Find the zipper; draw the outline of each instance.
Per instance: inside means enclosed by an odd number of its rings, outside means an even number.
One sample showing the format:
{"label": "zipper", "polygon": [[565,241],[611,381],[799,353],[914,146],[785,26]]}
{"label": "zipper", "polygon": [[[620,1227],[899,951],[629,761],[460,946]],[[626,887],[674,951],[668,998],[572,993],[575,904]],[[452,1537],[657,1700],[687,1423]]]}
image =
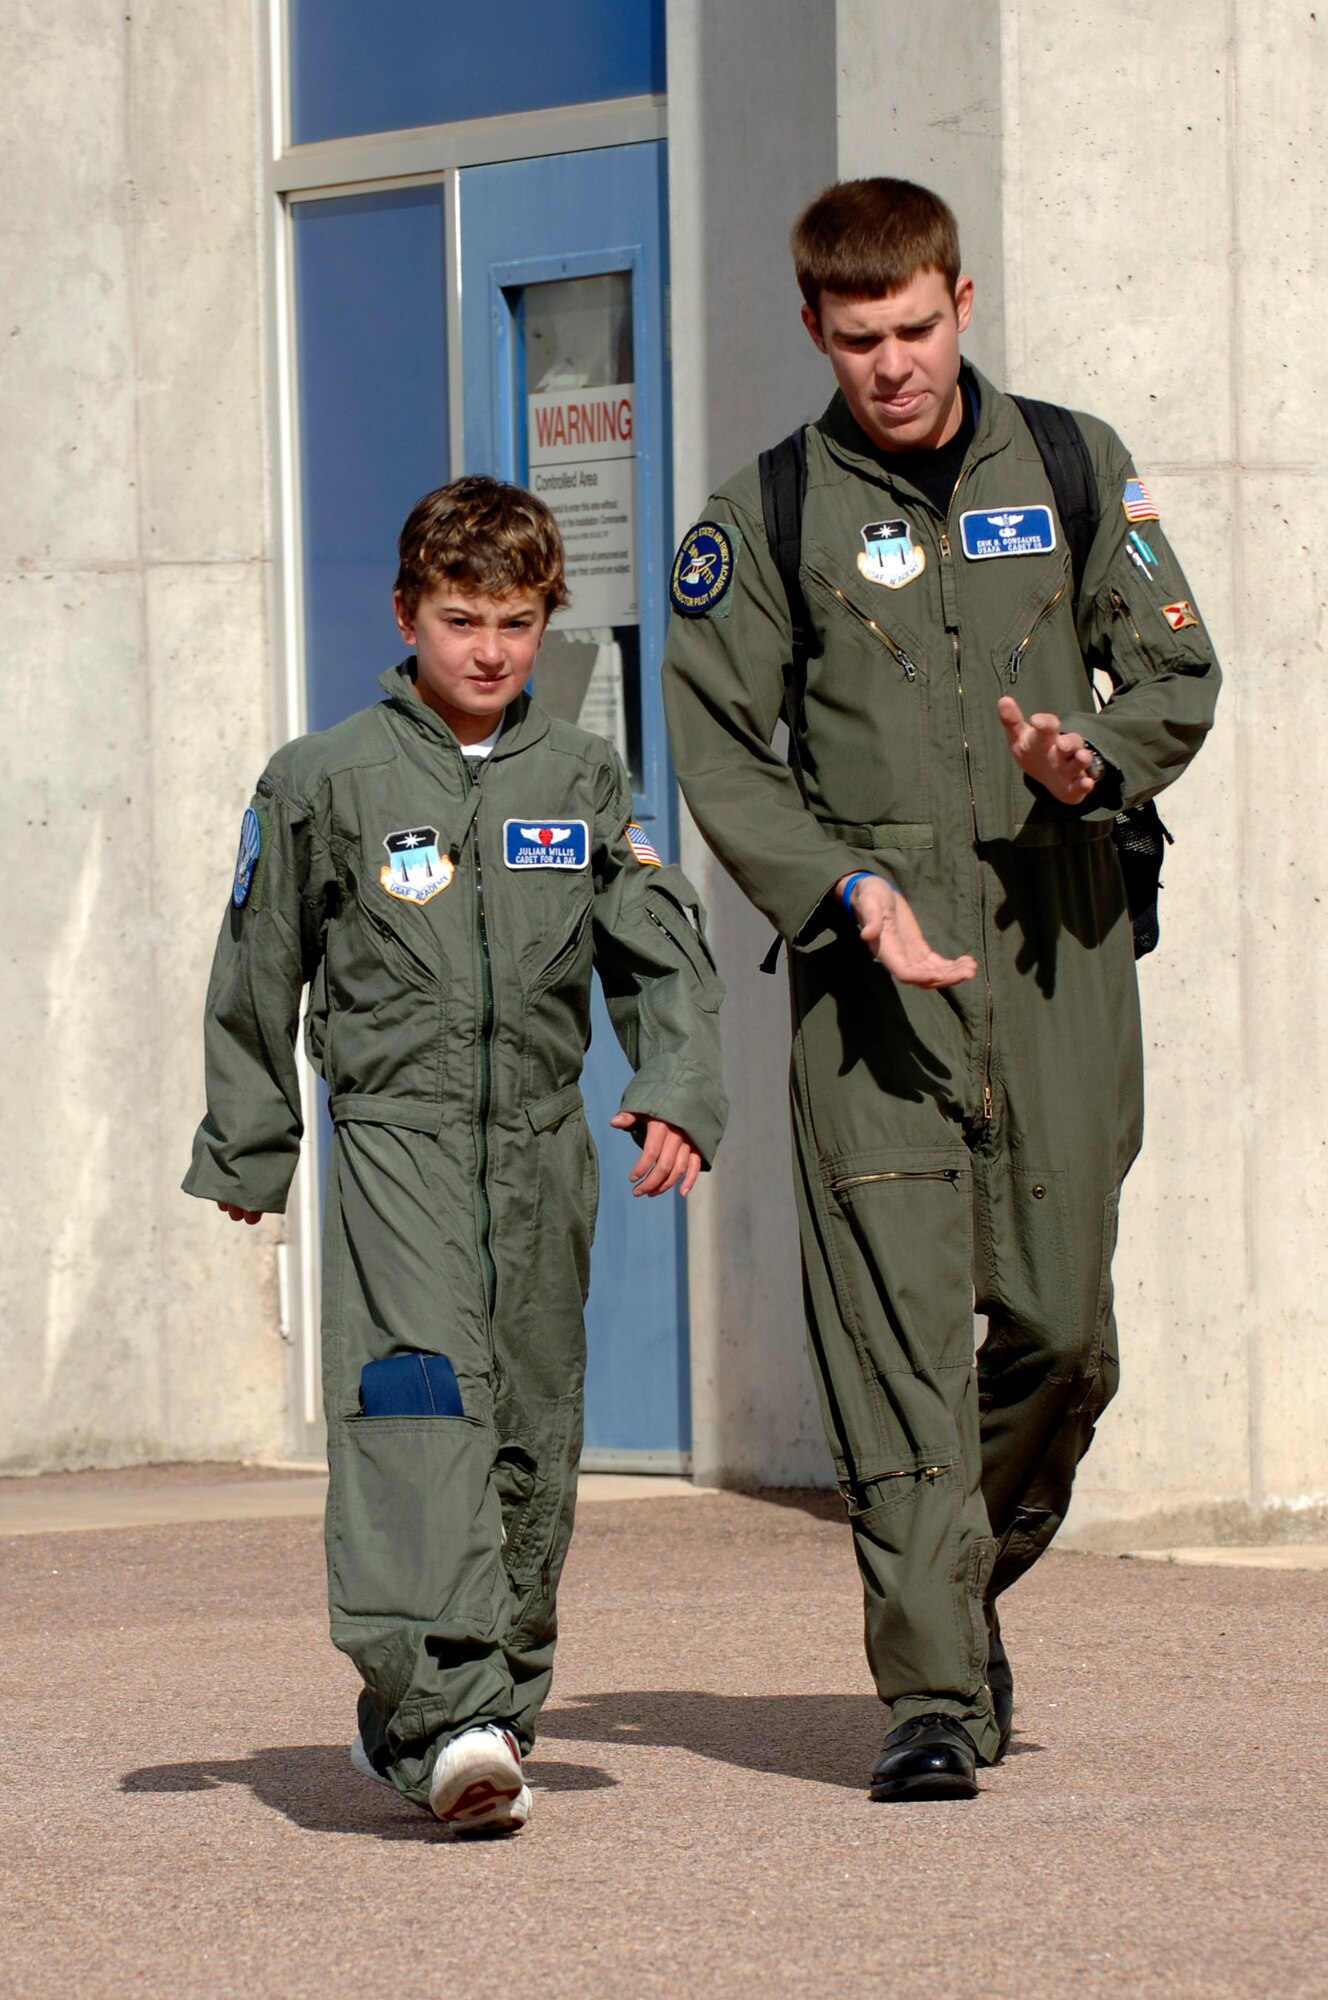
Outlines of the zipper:
{"label": "zipper", "polygon": [[1118,588],[1112,587],[1110,594],[1110,600],[1115,611],[1126,620],[1136,645],[1143,651],[1143,641],[1129,605]]}
{"label": "zipper", "polygon": [[1017,681],[1023,657],[1044,618],[1051,612],[1065,594],[1066,585],[1064,581],[1053,597],[1041,608],[1028,631],[1010,655],[1007,671],[1009,683],[1013,687]]}
{"label": "zipper", "polygon": [[[985,1043],[981,1086],[982,1122],[990,1125],[994,1116],[994,1103],[991,1079],[994,1027],[994,996],[987,968],[986,944],[987,924],[987,900],[985,883],[979,861],[978,870],[979,914],[982,939],[985,988]],[[968,789],[975,847],[979,837],[970,743],[966,715],[958,632],[954,624],[947,621],[952,647],[966,777]],[[942,562],[947,565],[951,559],[951,544],[945,526],[939,532],[939,546]],[[951,497],[952,507],[963,478],[962,473]],[[950,597],[943,578],[943,599]]]}
{"label": "zipper", "polygon": [[892,655],[910,683],[916,680],[918,670],[915,662],[904,648],[887,633],[877,622],[857,606],[832,582],[819,572],[809,567],[808,575],[832,594],[845,610],[878,638]]}
{"label": "zipper", "polygon": [[[493,985],[485,910],[481,844],[477,833],[473,845],[476,886],[476,937],[481,989],[480,1070],[477,1152],[477,1187],[479,1222],[479,1247],[490,1320],[496,1308],[496,1268],[490,1245],[492,1218],[487,1182],[488,1156],[488,1125],[492,1089],[491,1066],[491,1040],[494,1023]],[[462,755],[461,760],[467,791],[478,787],[484,766],[472,773],[470,761]]]}
{"label": "zipper", "polygon": [[838,1194],[863,1185],[883,1182],[924,1181],[940,1181],[956,1186],[961,1178],[961,1170],[953,1167],[948,1168],[909,1170],[890,1170],[852,1175],[837,1180],[831,1184],[831,1193]]}
{"label": "zipper", "polygon": [[394,945],[403,953],[433,981],[436,977],[434,970],[422,956],[396,932],[378,912],[363,903],[361,907],[372,928],[382,937]]}

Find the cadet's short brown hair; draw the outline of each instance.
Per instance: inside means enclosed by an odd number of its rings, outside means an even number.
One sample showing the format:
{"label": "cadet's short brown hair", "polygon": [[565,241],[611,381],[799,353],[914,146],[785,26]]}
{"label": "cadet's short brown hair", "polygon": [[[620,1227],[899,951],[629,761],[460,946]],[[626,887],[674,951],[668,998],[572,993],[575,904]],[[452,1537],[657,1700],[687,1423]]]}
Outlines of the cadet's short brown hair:
{"label": "cadet's short brown hair", "polygon": [[960,275],[958,228],[954,214],[943,200],[929,190],[908,181],[881,177],[835,183],[821,193],[799,216],[789,236],[798,283],[809,309],[817,315],[821,293],[827,291],[852,299],[885,297],[904,289],[921,270],[936,269],[944,275],[953,293]]}
{"label": "cadet's short brown hair", "polygon": [[567,603],[562,542],[554,517],[545,503],[523,488],[486,476],[474,475],[460,478],[424,496],[410,512],[399,537],[399,566],[395,586],[406,612],[413,617],[422,596],[431,588],[450,585],[470,594],[502,597],[516,591],[531,590],[542,594],[548,615]]}

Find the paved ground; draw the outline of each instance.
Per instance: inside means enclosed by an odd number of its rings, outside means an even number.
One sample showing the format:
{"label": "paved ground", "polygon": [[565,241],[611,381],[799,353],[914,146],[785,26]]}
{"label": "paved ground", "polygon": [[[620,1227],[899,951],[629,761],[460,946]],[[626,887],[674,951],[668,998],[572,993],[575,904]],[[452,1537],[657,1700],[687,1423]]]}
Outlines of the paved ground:
{"label": "paved ground", "polygon": [[720,1496],[587,1506],[564,1588],[561,1673],[532,1770],[536,1812],[525,1835],[502,1845],[459,1844],[347,1765],[354,1676],[325,1642],[319,1529],[309,1518],[211,1520],[0,1538],[0,1646],[6,1690],[0,1782],[0,1991],[17,1996],[234,1996],[326,2000],[362,1994],[598,1996],[950,1996],[966,2000],[1060,2000],[1082,1993],[1321,2000],[1327,1989],[1328,1575],[1054,1554],[1008,1599],[1003,1624],[1019,1676],[1014,1752],[972,1804],[872,1807],[862,1786],[884,1726],[858,1654],[858,1595],[846,1533],[824,1496]]}

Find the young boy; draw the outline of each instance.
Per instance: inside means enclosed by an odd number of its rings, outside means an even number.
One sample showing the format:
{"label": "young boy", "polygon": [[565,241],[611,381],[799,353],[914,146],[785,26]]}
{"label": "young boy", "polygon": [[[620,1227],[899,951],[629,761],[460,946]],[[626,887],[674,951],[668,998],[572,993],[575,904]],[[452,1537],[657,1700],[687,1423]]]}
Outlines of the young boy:
{"label": "young boy", "polygon": [[331,1479],[326,1524],[332,1637],[363,1677],[354,1760],[460,1831],[515,1832],[531,1811],[521,1765],[551,1681],[557,1583],[570,1539],[582,1428],[583,1316],[599,1180],[577,1081],[589,1033],[592,965],[635,1075],[612,1124],[640,1138],[634,1194],[688,1193],[720,1140],[725,1112],[716,1017],[722,990],[703,938],[696,893],[634,827],[626,773],[605,741],[545,714],[524,692],[550,614],[567,601],[558,528],[540,500],[488,478],[464,478],[423,498],[403,526],[394,603],[399,630],[415,655],[381,677],[386,700],[275,754],[244,817],[234,883],[213,966],[206,1015],[207,1107],[184,1188],[244,1223],[284,1209],[302,1135],[294,1045],[301,992],[310,987],[305,1044],[328,1085],[335,1132],[328,1173],[323,1278],[323,1368]]}

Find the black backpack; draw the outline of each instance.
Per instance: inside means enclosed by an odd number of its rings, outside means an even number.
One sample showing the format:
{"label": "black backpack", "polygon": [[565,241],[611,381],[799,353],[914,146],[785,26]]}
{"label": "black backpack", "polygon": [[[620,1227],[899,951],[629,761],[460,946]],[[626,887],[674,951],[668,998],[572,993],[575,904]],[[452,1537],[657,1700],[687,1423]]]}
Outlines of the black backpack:
{"label": "black backpack", "polygon": [[[762,507],[767,540],[785,589],[792,625],[791,659],[784,666],[784,711],[789,733],[789,758],[801,791],[804,787],[796,736],[811,640],[809,615],[799,579],[803,512],[807,474],[805,432],[801,427],[776,445],[762,452],[759,461]],[[1076,610],[1086,561],[1100,521],[1100,505],[1093,467],[1082,432],[1068,409],[1015,395],[1015,401],[1041,455],[1071,555]],[[1164,846],[1172,841],[1152,800],[1118,812],[1112,833],[1124,879],[1137,959],[1154,950],[1159,940],[1158,898]],[[1085,662],[1090,689],[1097,701],[1091,667]],[[763,969],[773,970],[773,953]]]}

